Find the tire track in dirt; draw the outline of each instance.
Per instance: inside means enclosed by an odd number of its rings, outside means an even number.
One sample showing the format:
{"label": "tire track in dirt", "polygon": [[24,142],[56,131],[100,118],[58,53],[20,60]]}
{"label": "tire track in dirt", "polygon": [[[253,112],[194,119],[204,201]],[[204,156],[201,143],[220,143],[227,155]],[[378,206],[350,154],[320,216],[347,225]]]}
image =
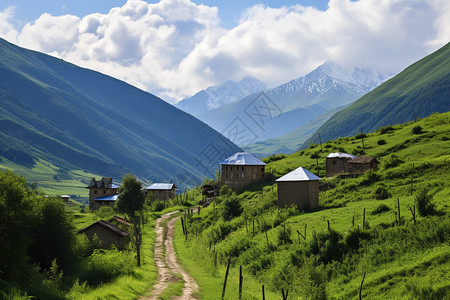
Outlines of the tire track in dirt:
{"label": "tire track in dirt", "polygon": [[[195,281],[180,265],[177,261],[173,243],[175,227],[175,223],[179,217],[174,217],[177,211],[162,215],[159,219],[156,220],[155,229],[156,235],[154,247],[154,257],[155,263],[158,269],[158,282],[153,286],[153,290],[151,295],[147,297],[141,297],[140,300],[157,300],[159,296],[163,293],[168,286],[170,282],[175,282],[180,279],[173,274],[180,274],[185,282],[182,293],[182,296],[172,296],[172,299],[198,299],[194,294],[199,291],[199,287]],[[164,224],[168,221],[165,227]],[[165,235],[165,229],[167,230]]]}

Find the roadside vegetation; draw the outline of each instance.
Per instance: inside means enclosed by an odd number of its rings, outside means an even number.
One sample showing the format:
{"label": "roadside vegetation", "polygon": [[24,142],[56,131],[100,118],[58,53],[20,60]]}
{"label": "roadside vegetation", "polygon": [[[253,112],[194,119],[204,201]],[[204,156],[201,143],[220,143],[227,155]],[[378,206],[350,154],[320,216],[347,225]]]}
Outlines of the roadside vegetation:
{"label": "roadside vegetation", "polygon": [[[231,264],[225,295],[225,299],[237,299],[239,266],[243,267],[243,299],[261,299],[263,283],[266,293],[282,298],[282,291],[289,291],[289,299],[358,299],[360,291],[363,298],[378,299],[410,298],[419,299],[444,299],[450,292],[450,278],[448,273],[450,253],[449,185],[450,173],[450,113],[433,115],[420,121],[381,128],[373,133],[344,138],[311,145],[306,149],[288,156],[272,156],[267,159],[267,181],[235,193],[223,186],[217,201],[197,213],[186,214],[183,219],[187,229],[185,234],[180,223],[177,229],[175,243],[179,258],[187,270],[199,282],[201,299],[217,299],[221,297],[226,265],[230,259]],[[381,164],[378,170],[354,177],[338,176],[322,180],[319,202],[320,208],[314,211],[298,211],[295,207],[277,209],[277,187],[273,180],[300,166],[325,177],[325,157],[332,152],[344,152],[377,157]],[[201,201],[200,190],[189,191],[189,196]]]}

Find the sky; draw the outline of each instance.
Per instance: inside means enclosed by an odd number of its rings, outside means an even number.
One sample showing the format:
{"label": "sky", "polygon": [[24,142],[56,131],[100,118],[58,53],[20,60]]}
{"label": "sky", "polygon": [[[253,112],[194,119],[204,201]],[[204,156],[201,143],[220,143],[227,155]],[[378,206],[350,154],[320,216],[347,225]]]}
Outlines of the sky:
{"label": "sky", "polygon": [[154,94],[171,103],[193,95],[200,90],[230,80],[237,81],[246,76],[252,76],[274,87],[304,75],[326,61],[331,61],[348,70],[368,67],[385,74],[396,74],[411,64],[438,49],[450,41],[450,0],[306,0],[302,1],[280,0],[255,1],[247,0],[164,0],[157,1],[127,0],[89,1],[85,0],[0,0],[0,37],[20,46],[52,55],[80,66],[96,70],[127,82]]}

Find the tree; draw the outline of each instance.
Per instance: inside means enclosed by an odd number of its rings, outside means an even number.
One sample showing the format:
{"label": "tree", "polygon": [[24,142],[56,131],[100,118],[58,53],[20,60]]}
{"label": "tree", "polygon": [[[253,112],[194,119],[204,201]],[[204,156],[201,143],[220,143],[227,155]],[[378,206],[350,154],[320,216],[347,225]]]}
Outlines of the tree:
{"label": "tree", "polygon": [[31,238],[29,232],[33,222],[33,204],[29,197],[30,195],[26,186],[25,178],[16,175],[10,171],[0,171],[0,279],[17,279],[22,273],[26,266],[27,258],[27,250],[31,242]]}
{"label": "tree", "polygon": [[142,213],[145,201],[145,195],[142,186],[141,182],[137,180],[135,176],[129,174],[124,177],[122,181],[122,185],[119,189],[119,196],[116,202],[116,209],[120,212],[125,214],[129,217],[132,222],[134,226],[133,238],[135,243],[136,249],[137,263],[139,267],[141,265],[140,258],[140,248],[142,236],[140,228],[140,220],[139,215]]}

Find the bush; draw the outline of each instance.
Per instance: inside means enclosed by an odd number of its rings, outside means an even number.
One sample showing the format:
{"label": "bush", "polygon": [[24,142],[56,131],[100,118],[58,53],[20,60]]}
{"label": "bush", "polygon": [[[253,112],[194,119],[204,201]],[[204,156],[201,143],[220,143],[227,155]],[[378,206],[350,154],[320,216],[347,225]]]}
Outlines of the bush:
{"label": "bush", "polygon": [[236,217],[240,216],[243,210],[243,209],[241,205],[237,196],[233,195],[233,196],[227,198],[223,203],[223,207],[222,216],[225,220],[229,220],[235,217]]}
{"label": "bush", "polygon": [[392,210],[388,206],[384,204],[381,204],[370,214],[375,215],[388,211]]}
{"label": "bush", "polygon": [[423,133],[423,128],[421,126],[417,125],[418,126],[413,127],[412,132],[411,130],[412,134],[419,134]]}
{"label": "bush", "polygon": [[387,169],[395,167],[399,165],[404,162],[404,161],[399,158],[394,154],[390,154],[390,155],[386,157],[386,158],[383,162],[384,168]]}
{"label": "bush", "polygon": [[381,185],[377,187],[374,192],[373,195],[375,199],[380,200],[388,199],[391,195],[385,186]]}
{"label": "bush", "polygon": [[428,193],[428,189],[421,189],[415,197],[415,201],[418,209],[419,214],[422,216],[432,215],[436,213],[435,205],[431,202],[431,201],[433,197]]}
{"label": "bush", "polygon": [[364,175],[360,177],[359,185],[362,185],[367,186],[372,184],[380,180],[381,178],[381,176],[377,173],[372,171],[372,170],[368,170]]}
{"label": "bush", "polygon": [[394,131],[394,128],[391,126],[384,126],[386,127],[381,127],[379,130],[380,134],[384,134]]}
{"label": "bush", "polygon": [[386,143],[387,142],[383,139],[381,139],[377,141],[377,144],[380,145],[385,145]]}
{"label": "bush", "polygon": [[130,274],[135,264],[133,257],[127,252],[123,252],[116,250],[106,250],[98,249],[89,257],[88,261],[86,277],[81,281],[87,280],[90,285],[97,285],[103,283],[108,282],[117,277],[123,274]]}

